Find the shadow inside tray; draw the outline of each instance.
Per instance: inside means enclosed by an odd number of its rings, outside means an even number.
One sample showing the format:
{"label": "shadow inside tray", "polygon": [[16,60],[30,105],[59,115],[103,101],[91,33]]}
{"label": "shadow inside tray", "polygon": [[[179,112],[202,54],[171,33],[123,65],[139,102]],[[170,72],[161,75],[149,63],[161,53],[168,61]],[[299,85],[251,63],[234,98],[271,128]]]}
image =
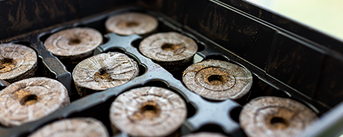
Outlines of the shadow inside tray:
{"label": "shadow inside tray", "polygon": [[[204,133],[202,132],[210,133],[214,133],[224,135],[229,136],[231,135],[227,135],[222,128],[222,127],[219,126],[215,124],[211,123],[212,124],[207,124],[202,126],[201,128],[197,130],[192,133],[187,133],[189,134]],[[186,133],[185,135],[187,135]]]}
{"label": "shadow inside tray", "polygon": [[111,127],[111,122],[109,117],[110,113],[110,107],[115,98],[114,96],[103,103],[100,104],[82,111],[71,114],[68,118],[81,117],[91,117],[96,119],[102,122],[106,127],[108,132],[109,132],[110,136],[113,136],[113,133]]}

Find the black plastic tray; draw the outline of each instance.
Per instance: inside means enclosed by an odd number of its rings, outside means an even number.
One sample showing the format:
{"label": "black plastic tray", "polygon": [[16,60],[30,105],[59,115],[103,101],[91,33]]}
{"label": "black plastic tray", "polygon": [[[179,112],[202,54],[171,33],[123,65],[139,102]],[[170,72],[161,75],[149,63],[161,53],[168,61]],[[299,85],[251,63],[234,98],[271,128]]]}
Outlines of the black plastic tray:
{"label": "black plastic tray", "polygon": [[[109,116],[109,109],[110,105],[117,95],[129,89],[148,85],[164,87],[172,90],[181,95],[187,103],[188,114],[187,120],[179,130],[182,135],[199,131],[214,131],[233,136],[245,136],[238,124],[238,116],[242,105],[254,98],[261,96],[275,96],[292,98],[306,105],[320,116],[342,100],[338,97],[331,100],[325,99],[334,96],[330,94],[323,96],[324,99],[318,98],[311,93],[306,93],[306,83],[313,83],[311,75],[316,77],[314,83],[321,84],[318,77],[326,77],[331,76],[322,73],[337,67],[322,65],[338,55],[324,54],[313,42],[298,35],[253,16],[224,2],[203,0],[195,2],[192,0],[188,1],[180,1],[147,2],[151,7],[151,4],[160,4],[152,6],[156,11],[138,7],[125,8],[111,12],[105,13],[36,31],[0,41],[0,43],[19,43],[32,47],[39,55],[39,70],[37,76],[44,76],[56,79],[65,85],[69,92],[72,103],[67,107],[60,109],[46,117],[36,121],[13,127],[0,127],[0,136],[25,136],[40,127],[55,120],[72,117],[93,117],[102,121],[106,126],[111,135]],[[137,47],[141,39],[138,35],[120,36],[113,34],[107,34],[104,25],[108,16],[129,11],[143,12],[156,17],[159,21],[158,32],[176,31],[194,39],[200,48],[195,61],[210,59],[218,59],[228,61],[249,69],[254,75],[254,80],[250,95],[247,100],[215,102],[206,100],[187,89],[180,81],[182,73],[170,73],[149,59],[140,54]],[[98,47],[94,53],[113,51],[118,51],[126,54],[135,59],[139,64],[141,73],[133,80],[121,86],[113,88],[81,98],[77,95],[70,73],[71,68],[66,69],[65,65],[44,48],[43,42],[52,33],[71,27],[92,27],[104,34],[105,40],[104,44]],[[294,76],[287,82],[289,78],[285,76],[284,69],[290,67],[298,70],[297,72],[291,71]],[[283,56],[288,57],[286,65],[272,65],[281,61]],[[309,67],[315,69],[317,73],[311,71],[307,72]],[[308,60],[310,60],[310,64],[302,64]],[[200,12],[194,8],[205,9]],[[298,77],[298,73],[307,73]],[[321,56],[320,61],[314,60]],[[313,62],[321,64],[315,66]],[[224,19],[218,16],[229,17]],[[315,86],[316,90],[322,88]],[[294,57],[287,54],[295,54]],[[297,84],[301,87],[293,87]],[[290,45],[296,47],[286,47]],[[302,56],[297,60],[297,56]],[[275,67],[280,69],[270,69]],[[194,2],[189,6],[190,2]]]}

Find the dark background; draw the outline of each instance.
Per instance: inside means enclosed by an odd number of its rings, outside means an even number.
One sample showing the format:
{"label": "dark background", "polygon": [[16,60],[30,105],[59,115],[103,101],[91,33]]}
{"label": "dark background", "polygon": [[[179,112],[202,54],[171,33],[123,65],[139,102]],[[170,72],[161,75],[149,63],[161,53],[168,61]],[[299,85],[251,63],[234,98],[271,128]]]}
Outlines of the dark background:
{"label": "dark background", "polygon": [[263,78],[276,79],[311,98],[322,102],[331,107],[342,101],[343,97],[343,84],[341,83],[343,79],[343,55],[343,46],[342,42],[302,25],[254,6],[243,1],[237,0],[215,0],[230,6],[225,8],[208,0],[51,0],[47,1],[43,0],[2,0],[0,3],[0,40],[12,37],[39,29],[73,20],[82,18],[103,12],[110,11],[131,5],[141,5],[156,10],[181,23],[184,28],[191,29],[207,37],[231,51],[236,55],[243,58],[246,62],[252,64],[253,68],[249,68]]}

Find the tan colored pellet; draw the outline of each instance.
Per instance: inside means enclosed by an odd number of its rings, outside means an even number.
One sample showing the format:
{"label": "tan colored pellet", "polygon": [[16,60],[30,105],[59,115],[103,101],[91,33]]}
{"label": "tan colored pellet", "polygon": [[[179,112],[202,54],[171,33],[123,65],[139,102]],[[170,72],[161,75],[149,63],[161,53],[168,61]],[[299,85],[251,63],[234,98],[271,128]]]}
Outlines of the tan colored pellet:
{"label": "tan colored pellet", "polygon": [[205,98],[215,100],[238,99],[242,97],[249,92],[252,85],[253,80],[252,75],[249,70],[234,64],[225,61],[217,60],[206,60],[201,62],[194,64],[190,66],[183,72],[183,76],[182,80],[186,87],[192,91],[200,95]]}
{"label": "tan colored pellet", "polygon": [[4,89],[0,92],[0,121],[2,125],[9,126],[15,126],[20,125],[27,122],[33,121],[48,115],[58,109],[70,104],[68,93],[66,88],[59,82],[55,80],[47,78],[40,77],[31,78],[22,80],[14,83],[10,85]]}
{"label": "tan colored pellet", "polygon": [[253,100],[244,106],[240,114],[240,124],[243,129],[248,136],[256,137],[269,136],[285,137],[294,136],[301,132],[308,126],[317,119],[316,114],[304,105],[296,101],[290,99],[277,97],[261,97]]}
{"label": "tan colored pellet", "polygon": [[73,118],[69,119],[66,119],[54,122],[45,126],[28,136],[30,137],[109,137],[109,135],[105,126],[99,121],[95,119],[91,118]]}
{"label": "tan colored pellet", "polygon": [[0,79],[6,80],[7,81],[11,83],[27,78],[34,76],[35,72],[37,69],[37,56],[36,52],[32,49],[26,46],[18,44],[0,44]]}
{"label": "tan colored pellet", "polygon": [[116,52],[111,52],[107,53],[104,53],[93,56],[84,60],[75,66],[72,74],[76,88],[80,95],[82,96],[90,94],[94,92],[101,91],[124,84],[128,82],[137,76],[139,72],[138,66],[135,60],[132,59],[126,55],[122,53]]}
{"label": "tan colored pellet", "polygon": [[61,59],[78,60],[83,59],[86,57],[90,56],[93,52],[94,49],[102,43],[103,39],[102,34],[98,31],[92,28],[72,28],[64,30],[63,30],[53,34],[49,37],[47,39],[44,43],[45,48],[52,53]]}
{"label": "tan colored pellet", "polygon": [[110,119],[114,127],[133,136],[166,136],[171,134],[177,130],[182,124],[186,120],[187,110],[185,103],[180,96],[167,89],[156,87],[143,87],[141,88],[137,88],[127,91],[116,98],[116,99],[112,104],[110,110]]}
{"label": "tan colored pellet", "polygon": [[113,32],[120,35],[130,35],[134,34],[143,35],[149,34],[156,30],[158,25],[158,24],[157,20],[153,17],[149,15],[140,13],[130,12],[126,12],[128,13],[124,13],[112,16],[107,19],[105,25],[107,29],[109,32]]}

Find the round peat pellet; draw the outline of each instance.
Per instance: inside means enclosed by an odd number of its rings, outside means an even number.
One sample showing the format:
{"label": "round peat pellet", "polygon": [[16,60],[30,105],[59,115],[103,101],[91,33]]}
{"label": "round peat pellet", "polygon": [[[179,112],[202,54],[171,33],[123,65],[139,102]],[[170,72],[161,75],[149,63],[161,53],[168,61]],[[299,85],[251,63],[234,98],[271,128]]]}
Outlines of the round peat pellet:
{"label": "round peat pellet", "polygon": [[197,132],[199,133],[194,133],[183,136],[185,137],[227,137],[224,135],[219,133],[211,132]]}
{"label": "round peat pellet", "polygon": [[294,136],[301,132],[308,126],[317,119],[316,114],[304,105],[291,99],[275,97],[261,97],[253,100],[244,106],[240,114],[240,124],[243,129],[248,136],[257,136],[255,137],[270,136],[285,137]]}
{"label": "round peat pellet", "polygon": [[139,69],[136,61],[132,59],[126,55],[122,53],[116,52],[110,52],[108,53],[104,53],[93,56],[82,61],[75,67],[72,74],[75,85],[78,92],[81,96],[85,96],[94,92],[101,91],[127,83],[138,75]]}
{"label": "round peat pellet", "polygon": [[166,33],[160,33],[152,35],[146,38],[140,43],[139,48],[140,52],[147,57],[153,60],[165,68],[170,71],[177,71],[182,69],[189,65],[191,62],[192,64],[192,58],[197,51],[198,47],[194,40],[190,38],[175,32],[170,32]]}
{"label": "round peat pellet", "polygon": [[105,24],[106,28],[109,32],[113,32],[120,35],[131,35],[136,34],[145,36],[152,33],[153,32],[157,29],[158,24],[157,20],[153,17],[149,15],[140,13],[131,12],[127,12],[127,13],[120,14],[111,16],[107,19]]}
{"label": "round peat pellet", "polygon": [[37,56],[36,52],[32,49],[26,46],[18,44],[0,44],[0,79],[6,80],[7,81],[11,83],[27,78],[34,76],[35,72],[37,69]]}
{"label": "round peat pellet", "polygon": [[133,136],[165,136],[170,135],[178,129],[182,124],[186,118],[187,109],[185,103],[180,96],[167,89],[156,87],[143,87],[130,90],[120,95],[116,99],[112,104],[110,110],[110,119],[114,127]]}
{"label": "round peat pellet", "polygon": [[200,95],[205,98],[213,100],[222,100],[231,99],[235,100],[242,97],[248,93],[252,85],[252,75],[248,69],[239,66],[225,61],[217,60],[206,60],[201,62],[194,64],[188,67],[183,73],[182,81],[188,89]]}
{"label": "round peat pellet", "polygon": [[74,118],[70,119],[66,119],[54,122],[45,126],[28,136],[30,137],[108,137],[109,135],[105,126],[99,121],[95,119],[91,118]]}
{"label": "round peat pellet", "polygon": [[90,28],[73,28],[69,29],[63,30],[53,34],[49,37],[48,37],[44,43],[45,48],[52,53],[58,57],[62,60],[64,60],[68,61],[68,63],[76,64],[78,62],[91,55],[94,49],[102,43],[103,39],[102,34],[98,31],[94,29]]}
{"label": "round peat pellet", "polygon": [[13,126],[20,125],[23,123],[33,121],[45,116],[57,110],[58,109],[67,105],[70,103],[68,94],[66,88],[59,82],[55,80],[47,78],[39,77],[32,78],[26,79],[13,83],[4,89],[0,93],[0,121],[2,125],[9,126]]}

